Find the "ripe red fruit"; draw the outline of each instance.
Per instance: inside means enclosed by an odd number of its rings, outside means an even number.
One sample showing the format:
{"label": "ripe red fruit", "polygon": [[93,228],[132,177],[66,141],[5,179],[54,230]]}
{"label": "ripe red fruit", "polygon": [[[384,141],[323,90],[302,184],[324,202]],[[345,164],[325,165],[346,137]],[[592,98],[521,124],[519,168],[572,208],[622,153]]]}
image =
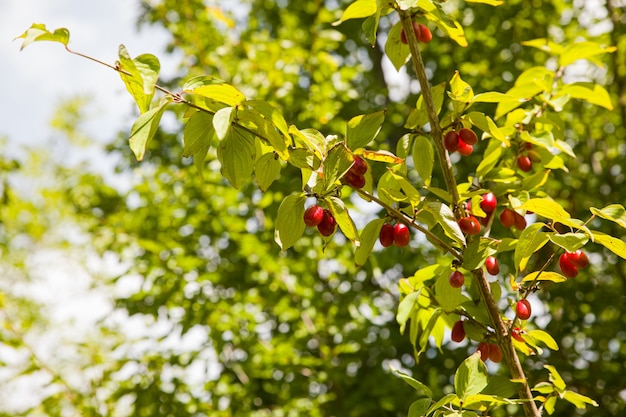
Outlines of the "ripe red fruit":
{"label": "ripe red fruit", "polygon": [[475,235],[480,233],[481,229],[480,223],[475,217],[470,215],[470,216],[462,218],[458,222],[462,232],[469,235]]}
{"label": "ripe red fruit", "polygon": [[364,175],[367,171],[368,167],[366,162],[361,158],[359,156],[355,156],[353,157],[354,161],[353,164],[348,171],[355,175],[359,176],[360,175]]}
{"label": "ripe red fruit", "polygon": [[419,23],[418,27],[419,31],[419,36],[417,31],[416,34],[419,40],[423,43],[429,43],[432,39],[432,34],[430,30],[424,25]]}
{"label": "ripe red fruit", "polygon": [[524,148],[528,150],[532,149],[533,148],[533,144],[529,142],[524,142]]}
{"label": "ripe red fruit", "polygon": [[449,279],[450,285],[454,288],[459,288],[463,286],[464,282],[464,275],[460,271],[456,270],[450,275]]}
{"label": "ripe red fruit", "polygon": [[454,325],[452,328],[451,339],[453,341],[459,343],[464,340],[465,336],[466,336],[463,325],[463,321],[462,320],[458,320]]}
{"label": "ripe red fruit", "polygon": [[485,261],[485,265],[487,272],[491,275],[496,275],[500,272],[499,264],[496,258],[492,256],[489,256]]}
{"label": "ripe red fruit", "polygon": [[459,135],[456,131],[452,130],[448,132],[447,132],[445,136],[444,137],[444,146],[449,153],[453,153],[454,152],[458,149],[459,145]]}
{"label": "ripe red fruit", "polygon": [[527,223],[524,217],[525,216],[523,216],[516,212],[514,212],[515,217],[514,218],[514,225],[516,229],[521,231],[525,229],[527,225]]}
{"label": "ripe red fruit", "polygon": [[470,155],[473,151],[473,146],[468,144],[459,138],[458,148],[457,150],[461,155],[466,156]]}
{"label": "ripe red fruit", "polygon": [[495,195],[491,192],[488,192],[482,196],[482,199],[480,203],[480,206],[483,211],[487,213],[491,213],[496,209],[497,203],[497,199]]}
{"label": "ripe red fruit", "polygon": [[480,342],[477,347],[477,351],[479,351],[481,356],[481,360],[484,362],[488,359],[489,359],[490,355],[491,345],[485,342]]}
{"label": "ripe red fruit", "polygon": [[513,210],[506,208],[501,212],[500,216],[500,220],[503,226],[507,228],[509,228],[515,225],[516,214]]}
{"label": "ripe red fruit", "polygon": [[576,265],[572,262],[567,252],[560,256],[559,261],[559,265],[562,272],[565,277],[569,278],[575,278],[578,274],[578,269]]}
{"label": "ripe red fruit", "polygon": [[407,246],[410,240],[410,233],[409,229],[405,224],[401,223],[396,223],[393,228],[393,236],[394,242],[398,247],[402,247]]}
{"label": "ripe red fruit", "polygon": [[347,184],[348,184],[353,187],[358,189],[362,188],[365,184],[366,183],[366,179],[364,175],[357,175],[349,171],[345,174],[344,178]]}
{"label": "ripe red fruit", "polygon": [[317,226],[319,233],[323,236],[327,237],[331,235],[335,232],[336,225],[336,221],[331,213],[328,209],[324,209],[324,213],[322,221]]}
{"label": "ripe red fruit", "polygon": [[586,254],[580,249],[579,249],[574,252],[566,252],[568,260],[575,266],[579,268],[586,268],[589,264],[589,260]]}
{"label": "ripe red fruit", "polygon": [[531,316],[532,313],[531,306],[530,302],[526,299],[522,299],[517,302],[516,307],[516,314],[519,319],[524,320],[528,320]]}
{"label": "ripe red fruit", "polygon": [[303,218],[306,226],[310,227],[314,227],[318,225],[322,222],[324,215],[324,209],[318,205],[312,205],[305,210]]}
{"label": "ripe red fruit", "polygon": [[511,336],[515,339],[520,342],[525,343],[525,341],[521,335],[521,329],[518,327],[516,327],[512,329],[512,331]]}
{"label": "ripe red fruit", "polygon": [[495,363],[500,363],[502,360],[502,353],[498,345],[496,344],[490,344],[489,347],[489,356],[488,356],[491,361]]}
{"label": "ripe red fruit", "polygon": [[387,247],[391,246],[394,242],[394,230],[393,226],[389,223],[384,223],[381,228],[379,235],[379,240],[381,244],[383,247]]}
{"label": "ripe red fruit", "polygon": [[519,169],[525,172],[531,171],[532,167],[532,163],[531,159],[527,156],[523,155],[520,155],[517,159],[517,165]]}
{"label": "ripe red fruit", "polygon": [[468,128],[462,128],[459,132],[460,139],[464,142],[469,145],[473,145],[477,143],[478,139],[477,136],[474,131]]}

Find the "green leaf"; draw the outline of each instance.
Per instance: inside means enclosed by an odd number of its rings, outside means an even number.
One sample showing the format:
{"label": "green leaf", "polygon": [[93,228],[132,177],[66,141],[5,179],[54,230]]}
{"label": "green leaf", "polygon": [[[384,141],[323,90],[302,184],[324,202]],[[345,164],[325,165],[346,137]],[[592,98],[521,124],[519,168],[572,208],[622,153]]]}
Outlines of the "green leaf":
{"label": "green leaf", "polygon": [[[422,127],[430,122],[422,93],[418,99],[415,109],[412,109],[404,126],[408,129],[414,129],[418,127]],[[433,101],[435,111],[438,115],[441,110],[443,104],[445,92],[446,83],[444,82],[431,87],[431,94]]]}
{"label": "green leaf", "polygon": [[469,84],[462,80],[458,71],[456,71],[450,82],[450,86],[451,90],[449,93],[449,97],[453,100],[453,104],[454,110],[456,114],[460,114],[466,110],[471,104],[474,97],[473,90]]}
{"label": "green leaf", "polygon": [[557,90],[557,96],[566,95],[572,98],[580,99],[605,108],[609,110],[613,110],[613,107],[609,93],[605,88],[597,84],[581,83],[576,83],[563,86]]}
{"label": "green leaf", "polygon": [[617,204],[612,204],[600,209],[592,207],[590,210],[593,214],[604,219],[612,221],[624,228],[626,228],[626,212],[625,208],[621,205]]}
{"label": "green leaf", "polygon": [[463,254],[463,267],[471,271],[482,267],[487,257],[496,253],[497,251],[494,247],[495,244],[493,239],[482,238],[471,240]]}
{"label": "green leaf", "polygon": [[489,378],[489,382],[486,388],[482,392],[482,393],[494,395],[504,398],[512,398],[517,392],[520,386],[520,383],[511,381],[509,378],[501,375],[494,375]]}
{"label": "green leaf", "polygon": [[283,251],[291,247],[303,234],[306,226],[303,219],[304,213],[304,204],[307,197],[302,193],[298,193],[289,195],[284,199],[279,207],[276,220],[275,233],[275,241],[280,246]]}
{"label": "green leaf", "polygon": [[504,4],[504,1],[502,0],[465,0],[469,3],[479,3],[486,4],[494,6],[498,6]]}
{"label": "green leaf", "polygon": [[588,404],[598,408],[599,404],[596,401],[588,397],[570,390],[565,390],[564,393],[563,398],[567,401],[574,405],[579,409],[585,409]]}
{"label": "green leaf", "polygon": [[526,101],[517,97],[502,93],[498,92],[487,92],[485,93],[481,93],[474,96],[471,101],[473,103],[479,102],[488,103],[515,102],[519,102],[522,103]]}
{"label": "green leaf", "polygon": [[389,172],[395,181],[400,187],[406,196],[407,196],[410,203],[413,207],[417,206],[421,200],[421,196],[418,191],[405,177],[394,172],[390,170]]}
{"label": "green leaf", "polygon": [[588,235],[583,233],[566,233],[562,234],[549,234],[548,236],[551,241],[562,248],[570,252],[572,252],[580,248],[586,244],[589,239]]}
{"label": "green leaf", "polygon": [[156,133],[162,116],[165,110],[170,103],[170,99],[164,99],[159,106],[152,109],[147,112],[140,115],[132,126],[129,141],[130,147],[138,161],[142,161],[145,155],[146,149],[152,139]]}
{"label": "green leaf", "polygon": [[343,200],[337,197],[332,196],[325,199],[335,219],[338,226],[346,237],[358,246],[360,243],[357,229],[351,217]]}
{"label": "green leaf", "polygon": [[389,32],[387,40],[385,44],[385,53],[398,72],[407,61],[410,55],[409,46],[401,42],[400,37],[402,26],[401,22],[394,24]]}
{"label": "green leaf", "polygon": [[396,316],[396,320],[400,326],[400,331],[403,335],[407,323],[421,293],[421,290],[418,290],[407,295],[401,300],[398,306],[398,310]]}
{"label": "green leaf", "polygon": [[519,238],[514,255],[514,262],[516,270],[523,271],[526,267],[527,263],[531,256],[545,245],[549,240],[547,232],[542,232],[543,224],[541,223],[535,223],[524,229]]}
{"label": "green leaf", "polygon": [[339,21],[333,23],[333,25],[338,25],[348,20],[353,19],[363,18],[374,15],[377,11],[377,0],[357,0],[348,6],[344,11]]}
{"label": "green leaf", "polygon": [[26,30],[23,34],[13,39],[24,39],[20,48],[22,50],[31,43],[41,41],[49,41],[62,43],[66,48],[69,41],[70,34],[68,29],[62,28],[55,29],[52,33],[46,28],[45,24],[32,24],[30,28]]}
{"label": "green leaf", "polygon": [[559,66],[566,66],[571,64],[580,59],[587,59],[594,56],[607,53],[611,53],[617,50],[617,47],[604,47],[594,42],[588,41],[584,41],[582,42],[574,43],[569,45],[564,48],[560,56],[559,62]]}
{"label": "green leaf", "polygon": [[222,103],[228,106],[235,106],[239,105],[245,101],[245,96],[238,90],[234,87],[217,78],[209,76],[199,76],[193,78],[186,83],[183,88],[184,93],[192,94],[204,97],[217,102]]}
{"label": "green leaf", "polygon": [[626,260],[626,243],[622,240],[618,238],[598,232],[594,231],[593,234],[594,241],[602,245],[617,255]]}
{"label": "green leaf", "polygon": [[462,293],[461,288],[455,288],[450,285],[449,281],[449,277],[452,271],[449,269],[445,269],[439,276],[435,284],[435,296],[442,309],[449,312],[454,310],[458,305],[467,300],[467,298]]}
{"label": "green leaf", "polygon": [[562,45],[549,40],[545,38],[534,39],[534,40],[520,42],[525,46],[528,46],[536,48],[553,55],[559,55],[563,52],[563,47]]}
{"label": "green leaf", "polygon": [[142,54],[132,60],[124,45],[120,45],[119,50],[119,63],[120,75],[128,91],[134,99],[138,106],[141,113],[145,113],[149,110],[151,102],[155,92],[155,87],[160,69],[160,65],[159,61],[154,55],[148,54]]}
{"label": "green leaf", "polygon": [[428,398],[424,398],[414,401],[409,408],[408,412],[407,417],[421,417],[425,415],[428,409],[432,402],[432,400],[429,396]]}
{"label": "green leaf", "polygon": [[234,108],[232,107],[226,107],[217,111],[214,116],[212,121],[215,131],[216,135],[220,140],[224,139],[227,135],[230,129],[233,120],[235,115]]}
{"label": "green leaf", "polygon": [[554,366],[550,365],[544,365],[544,368],[548,370],[550,374],[549,379],[550,381],[555,387],[559,392],[563,392],[564,389],[565,391],[566,386],[565,381],[564,381],[559,373]]}
{"label": "green leaf", "polygon": [[355,256],[355,263],[358,267],[364,265],[377,240],[379,237],[382,226],[385,222],[385,219],[375,219],[368,223],[361,232],[360,237],[361,245],[356,249]]}
{"label": "green leaf", "polygon": [[262,191],[266,191],[274,181],[279,177],[281,168],[280,162],[277,158],[277,154],[273,152],[269,152],[260,156],[255,163],[255,174],[259,187]]}
{"label": "green leaf", "polygon": [[339,143],[330,149],[326,158],[323,163],[324,167],[324,189],[329,190],[335,186],[335,182],[345,175],[353,164],[354,160],[353,156],[343,143]]}
{"label": "green leaf", "polygon": [[466,243],[464,235],[460,228],[452,211],[448,206],[436,201],[428,201],[424,203],[423,208],[428,212],[433,215],[435,219],[442,227],[447,235],[458,243],[464,245]]}
{"label": "green leaf", "polygon": [[417,136],[413,142],[412,155],[415,168],[422,179],[427,186],[430,186],[434,162],[434,149],[430,140],[423,136]]}
{"label": "green leaf", "polygon": [[255,110],[263,115],[272,125],[278,129],[285,138],[290,138],[289,129],[287,124],[283,116],[278,109],[269,103],[264,101],[258,100],[249,100],[244,103],[249,106]]}
{"label": "green leaf", "polygon": [[400,371],[396,369],[392,366],[390,366],[391,371],[398,377],[405,381],[409,385],[419,392],[424,394],[429,397],[432,397],[432,391],[424,384],[418,381],[409,375]]}
{"label": "green leaf", "polygon": [[545,218],[554,220],[569,219],[570,217],[569,213],[557,202],[549,198],[536,198],[526,201],[521,207],[513,207],[517,209],[518,208],[536,213],[536,214]]}
{"label": "green leaf", "polygon": [[531,191],[535,189],[543,186],[547,181],[549,177],[551,170],[541,170],[527,177],[522,180],[522,189],[527,191]]}
{"label": "green leaf", "polygon": [[480,358],[480,354],[477,352],[470,356],[460,365],[455,374],[454,383],[456,394],[463,402],[468,397],[480,393],[488,384],[488,375],[486,367]]}
{"label": "green leaf", "polygon": [[213,117],[212,115],[202,111],[195,112],[185,125],[183,133],[183,157],[188,157],[202,150],[208,151],[214,137],[214,130],[212,121]]}
{"label": "green leaf", "polygon": [[557,283],[562,282],[566,282],[567,278],[560,274],[555,272],[547,271],[540,272],[536,271],[525,276],[522,281],[525,282],[532,282],[536,280],[539,281],[549,281]]}
{"label": "green leaf", "polygon": [[[426,414],[427,416],[429,415],[436,410],[437,410],[446,405],[459,400],[459,398],[456,394],[452,393],[446,395],[440,399],[430,407]],[[446,417],[450,417],[447,414]]]}
{"label": "green leaf", "polygon": [[557,343],[552,336],[548,333],[542,330],[529,330],[526,334],[534,339],[539,341],[546,345],[549,349],[557,351],[559,348]]}
{"label": "green leaf", "polygon": [[255,154],[255,150],[254,139],[249,134],[238,129],[230,129],[224,139],[220,141],[217,150],[217,155],[221,165],[221,172],[234,188],[239,188],[245,182],[250,180],[254,168]]}
{"label": "green leaf", "polygon": [[346,140],[348,148],[352,149],[352,150],[364,147],[374,139],[380,131],[385,115],[385,111],[380,111],[375,113],[353,117],[347,124]]}
{"label": "green leaf", "polygon": [[480,178],[485,178],[491,171],[496,165],[502,156],[504,152],[504,148],[500,144],[496,142],[498,146],[489,146],[486,150],[484,155],[481,161],[476,169],[476,175]]}

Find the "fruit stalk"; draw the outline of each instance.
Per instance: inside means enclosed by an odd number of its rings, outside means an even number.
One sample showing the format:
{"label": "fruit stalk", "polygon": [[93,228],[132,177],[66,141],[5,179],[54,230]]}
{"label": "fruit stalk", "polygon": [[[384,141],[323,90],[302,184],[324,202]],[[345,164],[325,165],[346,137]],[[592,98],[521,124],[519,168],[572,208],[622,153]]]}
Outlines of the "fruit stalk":
{"label": "fruit stalk", "polygon": [[[398,10],[402,25],[406,33],[411,54],[412,63],[420,85],[429,120],[431,125],[433,139],[442,170],[447,189],[452,198],[456,209],[455,214],[460,217],[465,217],[465,210],[459,203],[460,199],[457,186],[449,156],[444,147],[442,131],[432,97],[428,80],[416,37],[412,29],[412,20],[409,11]],[[500,311],[491,293],[489,284],[480,268],[472,272],[478,287],[481,297],[485,303],[494,328],[498,344],[501,348],[504,359],[513,379],[524,381],[519,391],[520,398],[525,401],[522,403],[526,417],[540,417],[540,413],[535,403],[523,369],[509,336],[507,328],[501,316]]]}

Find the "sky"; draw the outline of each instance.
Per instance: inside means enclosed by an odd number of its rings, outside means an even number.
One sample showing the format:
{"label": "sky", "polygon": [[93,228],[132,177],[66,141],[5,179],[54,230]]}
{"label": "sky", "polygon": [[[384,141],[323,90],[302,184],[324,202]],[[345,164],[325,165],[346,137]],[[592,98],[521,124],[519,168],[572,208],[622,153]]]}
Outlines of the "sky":
{"label": "sky", "polygon": [[[62,27],[69,29],[71,49],[113,64],[116,59],[119,45],[124,44],[132,57],[144,53],[151,53],[161,58],[165,56],[163,51],[168,38],[164,30],[144,27],[138,31],[135,22],[140,10],[138,0],[87,1],[83,0],[0,0],[0,87],[1,91],[0,136],[9,140],[8,152],[12,153],[22,145],[37,146],[51,139],[50,121],[58,104],[64,99],[86,95],[92,99],[88,108],[85,129],[90,137],[99,141],[109,141],[119,130],[130,130],[133,120],[133,103],[117,73],[96,63],[67,53],[60,43],[40,42],[30,45],[20,52],[21,39],[14,40],[34,23],[43,23],[51,30]],[[176,64],[172,57],[168,61],[162,59],[162,75],[174,74]]]}

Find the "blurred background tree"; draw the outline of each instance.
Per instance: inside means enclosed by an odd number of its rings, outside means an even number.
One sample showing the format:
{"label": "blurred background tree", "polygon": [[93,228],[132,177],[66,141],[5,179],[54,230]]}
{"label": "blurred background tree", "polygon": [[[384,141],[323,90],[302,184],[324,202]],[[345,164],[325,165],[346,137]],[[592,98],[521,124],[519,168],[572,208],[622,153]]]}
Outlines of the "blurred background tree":
{"label": "blurred background tree", "polygon": [[[263,194],[251,183],[235,191],[222,178],[215,155],[210,153],[202,176],[182,154],[181,130],[177,124],[160,131],[143,163],[135,163],[123,132],[112,141],[106,152],[121,155],[118,174],[128,185],[121,191],[83,165],[67,167],[58,158],[39,178],[55,178],[41,193],[13,194],[7,181],[2,209],[2,269],[20,271],[16,278],[5,274],[4,305],[6,329],[1,342],[26,359],[6,364],[17,372],[46,374],[39,403],[20,409],[1,409],[6,415],[261,416],[405,416],[415,392],[390,373],[390,366],[405,370],[440,390],[435,397],[451,391],[450,373],[475,348],[467,345],[443,352],[431,348],[416,365],[407,335],[400,335],[395,318],[398,279],[433,261],[439,254],[416,237],[406,249],[389,248],[360,268],[353,266],[353,246],[339,236],[326,249],[317,233],[307,233],[292,250],[282,253],[273,241],[275,213],[284,194],[300,187],[299,174],[284,175]],[[173,89],[192,76],[211,73],[234,85],[249,97],[270,101],[282,110],[290,123],[340,135],[351,116],[388,109],[378,146],[392,150],[405,132],[403,125],[420,92],[412,74],[396,72],[383,56],[381,46],[369,47],[357,20],[331,27],[349,1],[311,1],[295,6],[286,1],[248,0],[234,3],[193,0],[144,0],[138,24],[162,26],[172,35],[166,52],[180,55],[180,78],[162,81]],[[448,80],[456,69],[476,91],[506,91],[522,71],[536,65],[556,65],[546,53],[520,45],[523,41],[546,37],[560,44],[586,38],[619,47],[601,71],[581,63],[563,77],[605,83],[613,98],[614,112],[571,100],[564,111],[566,136],[579,158],[553,176],[544,189],[567,207],[573,216],[615,202],[623,204],[626,104],[626,17],[624,1],[590,2],[512,0],[497,8],[452,1],[445,3],[464,25],[469,48],[461,48],[439,34],[423,51],[433,85]],[[535,322],[551,333],[562,348],[549,357],[572,388],[598,401],[603,415],[620,415],[625,405],[626,387],[621,374],[626,357],[624,306],[625,265],[600,247],[592,246],[592,267],[568,284],[541,296],[549,309]],[[25,236],[29,243],[58,248],[85,265],[88,259],[112,259],[114,273],[103,273],[87,264],[95,291],[105,295],[111,306],[84,339],[57,341],[75,353],[41,356],[31,343],[52,330],[34,323],[46,323],[46,307],[16,290],[14,282],[28,279],[30,265],[22,260],[33,248],[18,245]],[[75,126],[81,115],[66,106],[55,123],[68,138],[85,135]],[[68,227],[76,227],[88,243],[67,237],[46,241],[49,230]],[[526,359],[530,379],[546,378],[541,356]],[[481,158],[481,146],[472,156],[455,165],[461,174],[471,172]],[[354,200],[362,225],[378,213]],[[4,161],[18,184],[31,170]],[[570,416],[578,412],[570,405],[558,404],[555,415]],[[382,41],[392,22],[381,19]],[[58,358],[79,358],[72,367]],[[36,158],[29,166],[42,166]]]}

